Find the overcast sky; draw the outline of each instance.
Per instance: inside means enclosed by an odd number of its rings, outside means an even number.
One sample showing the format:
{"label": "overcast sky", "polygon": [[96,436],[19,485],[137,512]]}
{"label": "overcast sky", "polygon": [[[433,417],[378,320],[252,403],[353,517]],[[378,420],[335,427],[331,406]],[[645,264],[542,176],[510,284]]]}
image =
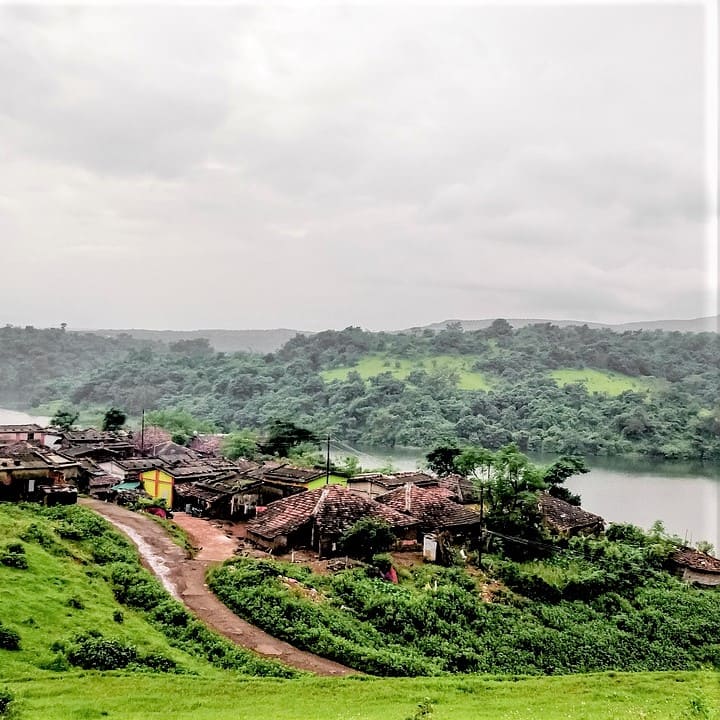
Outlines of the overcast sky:
{"label": "overcast sky", "polygon": [[254,7],[0,7],[0,322],[42,326],[192,328],[401,328],[450,318],[539,317],[615,322],[710,315],[706,182],[704,7],[699,4],[426,7],[320,7],[273,9]]}

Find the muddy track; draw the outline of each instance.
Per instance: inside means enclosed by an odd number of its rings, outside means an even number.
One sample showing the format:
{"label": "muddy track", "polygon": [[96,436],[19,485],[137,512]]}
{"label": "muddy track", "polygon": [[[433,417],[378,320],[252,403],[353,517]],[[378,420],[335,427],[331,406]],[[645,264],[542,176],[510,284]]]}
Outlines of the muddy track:
{"label": "muddy track", "polygon": [[236,616],[209,590],[205,582],[205,575],[209,566],[233,556],[236,542],[207,521],[178,514],[177,521],[201,550],[194,559],[188,559],[184,551],[171,540],[160,524],[147,517],[113,504],[91,499],[81,499],[81,504],[97,512],[127,536],[137,547],[144,565],[160,579],[166,589],[209,627],[237,644],[267,658],[277,660],[289,666],[323,676],[341,676],[360,673],[347,667],[299,649],[274,637]]}

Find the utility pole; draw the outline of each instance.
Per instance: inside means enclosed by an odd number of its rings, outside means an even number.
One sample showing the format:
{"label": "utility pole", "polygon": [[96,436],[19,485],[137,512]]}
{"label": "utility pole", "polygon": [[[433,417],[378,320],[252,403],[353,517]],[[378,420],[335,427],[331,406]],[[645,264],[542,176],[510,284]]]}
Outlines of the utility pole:
{"label": "utility pole", "polygon": [[145,423],[145,411],[143,407],[141,417],[141,428],[140,451],[140,455],[144,457],[144,445]]}
{"label": "utility pole", "polygon": [[327,434],[327,441],[326,464],[326,485],[329,485],[330,473],[330,434]]}
{"label": "utility pole", "polygon": [[478,553],[478,566],[481,567],[484,538],[484,485],[481,480],[480,487],[480,539]]}

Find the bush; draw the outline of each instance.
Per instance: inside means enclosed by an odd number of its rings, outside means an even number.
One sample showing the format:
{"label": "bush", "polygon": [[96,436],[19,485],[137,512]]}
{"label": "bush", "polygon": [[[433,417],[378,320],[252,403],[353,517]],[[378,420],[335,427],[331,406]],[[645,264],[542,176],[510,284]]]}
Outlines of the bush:
{"label": "bush", "polygon": [[13,694],[9,690],[5,689],[0,689],[0,715],[4,715],[7,713],[8,709],[14,698]]}
{"label": "bush", "polygon": [[25,553],[25,549],[21,542],[13,542],[6,545],[0,552],[0,563],[8,567],[11,567],[19,569],[28,569],[28,564]]}
{"label": "bush", "polygon": [[67,601],[67,605],[71,608],[81,610],[86,608],[84,602],[81,597],[76,596],[71,596]]}
{"label": "bush", "polygon": [[396,538],[389,524],[382,520],[371,517],[367,517],[358,521],[342,535],[339,541],[339,549],[349,556],[362,559],[369,562],[374,555],[387,551],[393,544]]}
{"label": "bush", "polygon": [[16,651],[20,649],[20,635],[15,631],[0,623],[0,649]]}
{"label": "bush", "polygon": [[99,635],[88,633],[75,636],[67,653],[67,659],[71,664],[85,669],[106,670],[112,670],[126,668],[129,664],[137,662],[139,656],[135,647],[117,640],[108,640]]}
{"label": "bush", "polygon": [[66,554],[67,551],[62,547],[54,533],[49,529],[38,523],[31,523],[20,535],[20,539],[26,542],[35,542],[46,550],[55,554]]}

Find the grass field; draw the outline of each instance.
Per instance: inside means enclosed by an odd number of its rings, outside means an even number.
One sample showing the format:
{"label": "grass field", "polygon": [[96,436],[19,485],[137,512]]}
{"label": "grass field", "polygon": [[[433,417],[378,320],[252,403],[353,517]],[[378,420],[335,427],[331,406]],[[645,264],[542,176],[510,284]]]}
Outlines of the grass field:
{"label": "grass field", "polygon": [[[720,677],[715,673],[676,673],[608,674],[546,678],[505,679],[460,677],[441,679],[359,679],[240,680],[231,677],[217,678],[86,673],[25,682],[15,681],[8,686],[15,696],[13,720],[75,720],[97,718],[144,720],[148,718],[172,718],[176,720],[407,720],[423,718],[427,720],[567,720],[619,720],[639,717],[648,720],[717,719],[720,702]],[[429,714],[420,714],[418,704],[428,702]]]}
{"label": "grass field", "polygon": [[[118,603],[107,583],[88,557],[77,554],[71,555],[65,543],[57,539],[46,549],[34,542],[23,542],[28,569],[21,569],[0,565],[0,621],[21,635],[21,647],[19,651],[0,650],[0,678],[37,677],[56,674],[53,668],[58,659],[53,644],[67,642],[75,634],[86,631],[100,631],[104,636],[131,643],[144,653],[158,653],[171,658],[181,667],[193,672],[212,669],[209,665],[171,646],[163,634],[154,628],[138,613]],[[25,533],[30,525],[41,526],[47,532],[45,524],[28,516],[20,507],[0,504],[0,545]]]}
{"label": "grass field", "polygon": [[[21,650],[0,649],[0,695],[9,690],[14,698],[5,716],[10,720],[86,720],[91,718],[202,720],[494,720],[501,718],[558,720],[563,719],[611,720],[627,718],[720,720],[720,675],[711,672],[621,673],[530,678],[455,676],[440,678],[390,679],[369,678],[276,680],[244,677],[233,671],[219,669],[174,646],[139,613],[118,603],[89,554],[81,552],[78,545],[58,537],[38,514],[13,505],[0,504],[0,547],[22,538],[28,568],[0,566],[0,622],[21,635]],[[157,652],[176,661],[180,672],[160,673],[148,670],[96,672],[58,667],[55,645],[83,630],[97,630],[109,638],[118,638],[135,645],[144,652]],[[31,539],[27,529],[35,525],[35,539]],[[424,715],[418,704],[428,702]]]}
{"label": "grass field", "polygon": [[614,371],[587,368],[583,369],[562,369],[550,372],[550,376],[560,385],[564,385],[576,383],[582,383],[590,393],[597,392],[613,396],[618,395],[626,391],[630,391],[642,393],[655,389],[658,385],[658,380],[654,378],[641,378],[628,376]]}
{"label": "grass field", "polygon": [[489,390],[492,385],[491,381],[482,373],[471,370],[476,360],[472,357],[444,355],[431,356],[411,359],[390,357],[385,355],[374,354],[366,356],[353,366],[323,371],[321,375],[326,381],[345,380],[352,371],[358,372],[364,380],[388,372],[400,379],[404,379],[415,370],[424,370],[429,373],[440,371],[448,371],[456,373],[458,377],[458,388],[465,390]]}

